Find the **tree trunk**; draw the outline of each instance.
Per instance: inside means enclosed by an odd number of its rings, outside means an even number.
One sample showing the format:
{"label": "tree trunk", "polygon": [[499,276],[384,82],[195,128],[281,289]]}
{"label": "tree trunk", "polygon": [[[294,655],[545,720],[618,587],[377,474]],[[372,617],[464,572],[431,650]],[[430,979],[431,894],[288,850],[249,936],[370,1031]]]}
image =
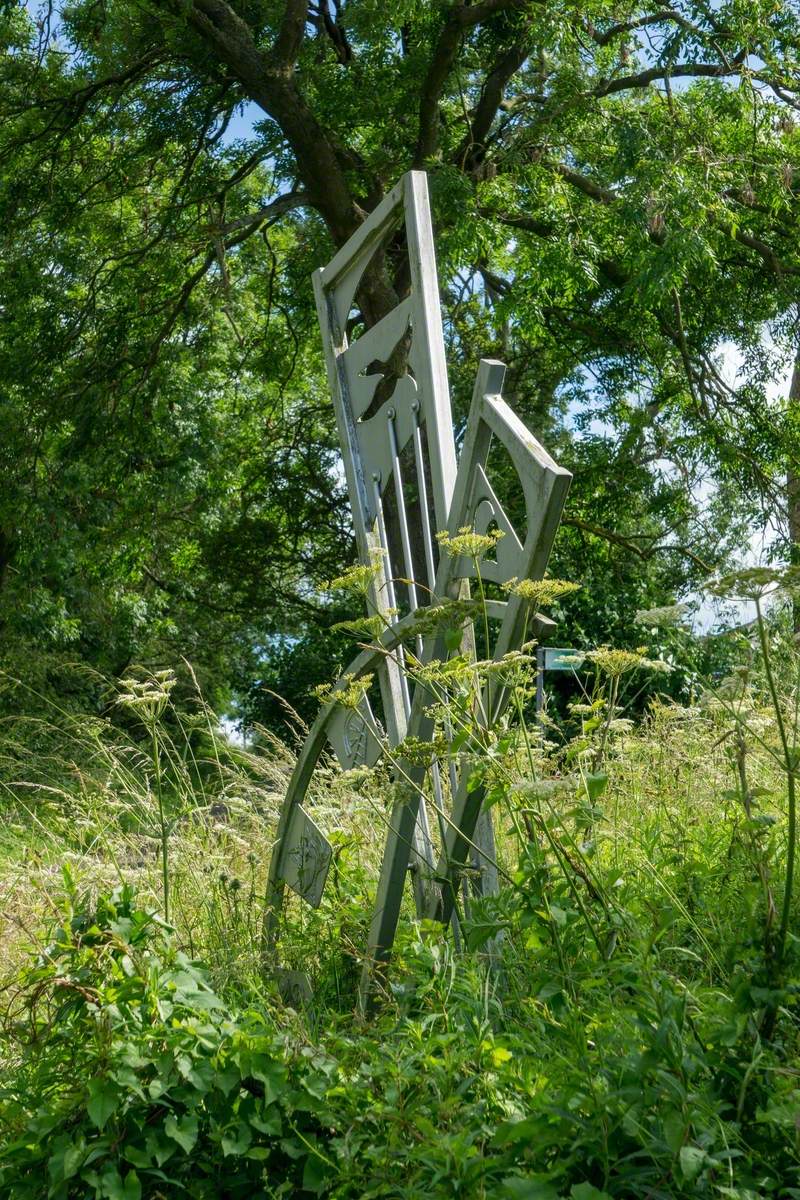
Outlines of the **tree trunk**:
{"label": "tree trunk", "polygon": [[[792,566],[800,566],[800,460],[792,446],[787,471],[787,492],[788,526],[790,546],[789,558]],[[800,347],[799,347],[793,370],[789,392],[790,409],[800,408]],[[793,599],[793,624],[795,633],[800,633],[800,596]]]}

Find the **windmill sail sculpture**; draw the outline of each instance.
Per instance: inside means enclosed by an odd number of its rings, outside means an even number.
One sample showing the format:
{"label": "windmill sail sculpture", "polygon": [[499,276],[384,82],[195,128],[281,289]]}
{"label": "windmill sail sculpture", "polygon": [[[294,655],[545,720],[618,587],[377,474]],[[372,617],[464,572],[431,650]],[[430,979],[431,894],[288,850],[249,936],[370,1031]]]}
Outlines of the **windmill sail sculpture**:
{"label": "windmill sail sculpture", "polygon": [[[404,654],[424,663],[447,657],[441,634],[419,618],[427,604],[467,596],[474,560],[438,553],[436,531],[500,530],[493,557],[481,562],[481,579],[496,582],[543,577],[571,478],[537,442],[502,399],[503,364],[485,359],[480,364],[461,454],[457,462],[449,395],[431,222],[425,173],[406,173],[329,265],[314,273],[315,292],[361,563],[375,567],[370,600],[376,612],[385,614],[385,632],[355,658],[323,706],[303,746],[285,796],[269,871],[265,932],[267,959],[274,959],[287,886],[313,907],[321,903],[332,847],[303,803],[318,759],[331,747],[344,769],[375,764],[385,751],[399,746],[395,804],[385,823],[385,848],[364,958],[361,998],[364,1003],[376,972],[389,958],[409,877],[418,916],[455,922],[454,903],[466,865],[477,889],[489,893],[497,887],[491,813],[482,811],[483,789],[468,786],[469,769],[459,774],[457,755],[422,763],[402,757],[404,739],[431,740],[434,730],[430,691],[407,670]],[[410,284],[408,297],[353,341],[347,333],[362,275],[375,254],[388,246],[404,222]],[[529,602],[511,592],[506,600],[486,601],[497,639],[486,652],[496,659],[519,647],[524,636],[543,637],[553,622],[528,612]],[[526,529],[514,529],[485,474],[491,441],[503,446],[518,476],[525,503]],[[380,700],[365,691],[355,706],[341,706],[336,697],[370,676]],[[486,720],[498,718],[505,699],[502,688],[495,688]]]}

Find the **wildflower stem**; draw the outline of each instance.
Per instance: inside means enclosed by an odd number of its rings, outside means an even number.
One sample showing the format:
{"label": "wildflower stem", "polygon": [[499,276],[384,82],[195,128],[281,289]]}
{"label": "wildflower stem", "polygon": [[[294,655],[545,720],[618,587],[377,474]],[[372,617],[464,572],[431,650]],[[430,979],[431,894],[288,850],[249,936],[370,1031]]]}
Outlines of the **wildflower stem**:
{"label": "wildflower stem", "polygon": [[596,772],[602,764],[609,732],[616,713],[619,684],[619,676],[612,676],[607,704],[607,712],[605,721],[602,728],[599,744],[594,759],[593,768]]}
{"label": "wildflower stem", "polygon": [[[489,658],[491,654],[491,647],[486,596],[480,568],[480,558],[476,555],[473,560],[475,568],[481,607],[485,641],[485,658]],[[491,688],[491,677],[487,675],[486,684],[486,720],[487,728],[491,725],[492,715]]]}
{"label": "wildflower stem", "polygon": [[169,922],[169,853],[168,841],[169,831],[165,816],[162,775],[161,771],[160,756],[156,723],[153,721],[150,728],[154,769],[154,779],[159,818],[164,918],[165,922]]}
{"label": "wildflower stem", "polygon": [[795,864],[797,815],[796,810],[796,788],[794,754],[790,748],[782,710],[773,674],[769,647],[760,599],[756,597],[757,628],[765,669],[766,678],[775,715],[784,759],[784,765],[787,783],[788,817],[788,838],[785,881],[781,915],[776,947],[776,958],[779,963],[784,959],[791,909]]}

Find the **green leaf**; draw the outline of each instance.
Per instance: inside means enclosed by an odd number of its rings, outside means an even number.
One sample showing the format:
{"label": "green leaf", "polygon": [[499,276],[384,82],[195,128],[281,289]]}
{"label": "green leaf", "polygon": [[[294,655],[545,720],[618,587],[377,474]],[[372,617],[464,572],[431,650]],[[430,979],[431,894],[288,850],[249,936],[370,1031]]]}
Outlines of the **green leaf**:
{"label": "green leaf", "polygon": [[682,1146],[686,1131],[686,1123],[681,1113],[675,1110],[666,1113],[663,1118],[662,1125],[664,1140],[672,1153],[677,1154]]}
{"label": "green leaf", "polygon": [[450,743],[448,753],[451,758],[456,757],[469,739],[472,731],[468,727],[461,730],[455,734]]}
{"label": "green leaf", "polygon": [[82,1177],[96,1189],[94,1195],[103,1200],[140,1200],[142,1193],[141,1183],[135,1170],[128,1171],[124,1180],[116,1166],[112,1163],[107,1163],[101,1175],[98,1176],[91,1172]]}
{"label": "green leaf", "polygon": [[533,1178],[528,1178],[520,1176],[509,1176],[501,1182],[502,1195],[510,1200],[559,1200],[559,1193],[551,1183]]}
{"label": "green leaf", "polygon": [[281,1133],[282,1125],[282,1117],[280,1108],[273,1104],[265,1107],[261,1115],[253,1114],[249,1116],[249,1124],[259,1132],[275,1137]]}
{"label": "green leaf", "polygon": [[83,1163],[85,1156],[85,1146],[81,1140],[78,1144],[74,1144],[62,1135],[54,1145],[54,1150],[49,1159],[48,1170],[51,1179],[55,1184],[65,1181],[75,1176]]}
{"label": "green leaf", "polygon": [[571,1189],[570,1194],[571,1200],[612,1200],[612,1197],[606,1192],[598,1189],[588,1182],[584,1182],[574,1185]]}
{"label": "green leaf", "polygon": [[463,637],[463,631],[461,627],[452,627],[446,629],[444,635],[444,641],[447,650],[451,652],[457,651],[461,644]]}
{"label": "green leaf", "polygon": [[584,788],[590,802],[593,803],[602,795],[606,788],[608,783],[608,777],[607,773],[601,772],[600,773],[588,774],[584,777]]}
{"label": "green leaf", "polygon": [[502,930],[508,926],[506,924],[494,922],[476,922],[469,927],[466,937],[467,947],[469,951],[476,951],[482,947]]}
{"label": "green leaf", "polygon": [[311,1153],[306,1159],[304,1166],[302,1184],[303,1189],[318,1195],[325,1189],[330,1173],[327,1163],[316,1153]]}
{"label": "green leaf", "polygon": [[142,1192],[141,1185],[136,1170],[132,1170],[127,1173],[124,1181],[123,1190],[123,1200],[140,1200]]}
{"label": "green leaf", "polygon": [[95,1079],[90,1082],[89,1089],[89,1098],[87,1102],[87,1111],[92,1123],[101,1131],[117,1107],[119,1102],[119,1092],[108,1079]]}
{"label": "green leaf", "polygon": [[484,797],[483,810],[485,811],[506,798],[508,791],[508,787],[503,782],[499,782],[492,785],[487,791]]}
{"label": "green leaf", "polygon": [[175,1147],[170,1139],[169,1143],[161,1134],[160,1131],[152,1130],[147,1133],[145,1141],[147,1154],[149,1155],[150,1160],[155,1161],[160,1168],[175,1152]]}
{"label": "green leaf", "polygon": [[497,1147],[513,1146],[522,1144],[526,1145],[534,1143],[547,1127],[547,1118],[534,1116],[517,1121],[504,1122],[498,1127],[492,1143]]}
{"label": "green leaf", "polygon": [[188,1154],[193,1148],[198,1138],[198,1117],[194,1114],[187,1114],[179,1118],[171,1114],[166,1119],[164,1127],[166,1134],[177,1143]]}
{"label": "green leaf", "polygon": [[264,1085],[264,1099],[266,1105],[272,1103],[279,1097],[286,1087],[288,1075],[287,1069],[281,1062],[272,1061],[265,1056],[259,1056],[253,1058],[250,1064],[250,1073],[253,1077]]}
{"label": "green leaf", "polygon": [[697,1178],[707,1159],[706,1152],[698,1147],[689,1145],[681,1147],[679,1157],[681,1172],[685,1180],[692,1182]]}
{"label": "green leaf", "polygon": [[223,1092],[227,1097],[233,1090],[240,1082],[241,1077],[239,1071],[232,1065],[226,1068],[215,1071],[213,1079],[214,1086]]}
{"label": "green leaf", "polygon": [[221,1141],[222,1148],[224,1156],[238,1156],[244,1154],[248,1149],[252,1140],[252,1135],[248,1126],[240,1122],[237,1128],[231,1132],[223,1135]]}

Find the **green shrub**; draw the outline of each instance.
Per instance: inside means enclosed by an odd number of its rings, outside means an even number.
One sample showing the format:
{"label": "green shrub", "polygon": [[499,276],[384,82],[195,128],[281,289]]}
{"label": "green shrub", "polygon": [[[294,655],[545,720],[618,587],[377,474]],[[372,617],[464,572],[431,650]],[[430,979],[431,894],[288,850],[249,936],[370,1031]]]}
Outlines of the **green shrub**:
{"label": "green shrub", "polygon": [[139,1196],[246,1197],[318,1192],[330,1164],[320,1144],[326,1087],[333,1065],[295,1033],[278,1034],[266,1019],[253,1012],[234,1018],[210,986],[204,971],[177,948],[171,932],[156,915],[138,908],[129,888],[122,888],[87,913],[73,891],[54,941],[22,976],[12,1007],[13,1031],[21,1056],[11,1080],[0,1091],[0,1194],[12,1198],[92,1196],[106,1200],[134,1200]]}

